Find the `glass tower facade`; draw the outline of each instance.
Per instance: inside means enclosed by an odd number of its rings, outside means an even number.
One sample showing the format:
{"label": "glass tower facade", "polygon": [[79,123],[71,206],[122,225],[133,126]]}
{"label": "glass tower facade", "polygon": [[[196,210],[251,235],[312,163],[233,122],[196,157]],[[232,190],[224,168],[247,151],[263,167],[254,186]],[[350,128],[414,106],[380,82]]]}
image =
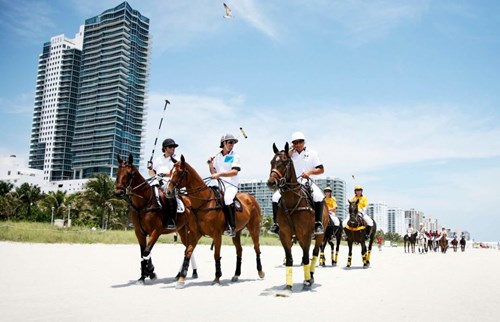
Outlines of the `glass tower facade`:
{"label": "glass tower facade", "polygon": [[126,1],[119,5],[85,21],[79,88],[78,108],[76,116],[74,140],[72,146],[74,179],[90,178],[94,173],[104,173],[115,177],[117,166],[116,155],[126,156],[132,154],[137,165],[141,159],[144,145],[145,110],[145,100],[150,60],[149,19],[141,15],[137,10],[133,10]]}
{"label": "glass tower facade", "polygon": [[57,180],[66,180],[72,178],[72,156],[71,149],[75,126],[75,118],[76,112],[83,32],[83,26],[73,40],[61,35],[52,37],[50,42],[44,44],[42,53],[39,57],[35,94],[35,99],[29,157],[29,167],[34,169],[43,170],[43,179],[52,181]]}

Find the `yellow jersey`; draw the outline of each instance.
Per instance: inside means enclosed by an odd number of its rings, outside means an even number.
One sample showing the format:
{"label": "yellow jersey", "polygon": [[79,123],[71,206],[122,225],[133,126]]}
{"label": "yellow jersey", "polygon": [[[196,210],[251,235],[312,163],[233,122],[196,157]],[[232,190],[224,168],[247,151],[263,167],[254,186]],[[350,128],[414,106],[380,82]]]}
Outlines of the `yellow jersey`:
{"label": "yellow jersey", "polygon": [[325,198],[325,202],[329,211],[333,211],[337,206],[336,198],[332,196],[333,197],[327,198]]}
{"label": "yellow jersey", "polygon": [[359,197],[355,196],[350,199],[350,202],[354,202],[358,201],[358,211],[361,211],[368,206],[368,198],[365,196],[361,196]]}

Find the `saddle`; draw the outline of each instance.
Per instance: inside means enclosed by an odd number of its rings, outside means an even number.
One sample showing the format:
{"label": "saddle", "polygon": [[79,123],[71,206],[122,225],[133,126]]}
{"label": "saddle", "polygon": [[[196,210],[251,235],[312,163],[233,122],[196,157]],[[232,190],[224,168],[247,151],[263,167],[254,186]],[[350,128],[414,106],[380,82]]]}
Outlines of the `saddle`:
{"label": "saddle", "polygon": [[[217,186],[210,186],[214,194],[216,202],[217,208],[222,208],[224,205],[224,194],[222,190]],[[233,201],[234,201],[234,207],[235,211],[240,212],[243,210],[242,204],[241,203],[238,198],[238,193],[237,193]]]}
{"label": "saddle", "polygon": [[[176,195],[177,213],[184,213],[185,209],[185,206],[182,200],[182,199],[177,196]],[[164,192],[160,189],[160,200],[162,204],[162,208],[165,209],[167,205],[166,201],[167,197],[166,197]]]}
{"label": "saddle", "polygon": [[350,219],[347,223],[346,227],[345,228],[352,231],[359,231],[365,229],[366,229],[366,222],[361,216],[357,215],[354,220]]}

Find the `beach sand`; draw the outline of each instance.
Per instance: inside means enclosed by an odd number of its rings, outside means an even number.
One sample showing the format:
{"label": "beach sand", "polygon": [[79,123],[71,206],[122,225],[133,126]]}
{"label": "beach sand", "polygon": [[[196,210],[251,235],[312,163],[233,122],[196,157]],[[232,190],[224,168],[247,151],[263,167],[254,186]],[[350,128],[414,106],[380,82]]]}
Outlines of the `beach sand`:
{"label": "beach sand", "polygon": [[[499,321],[496,309],[500,299],[500,279],[497,274],[500,267],[500,250],[467,248],[465,253],[450,251],[446,254],[430,253],[425,255],[405,254],[402,247],[373,249],[370,269],[363,269],[359,246],[354,247],[352,268],[346,270],[347,248],[341,247],[338,267],[317,267],[312,291],[302,291],[303,269],[298,265],[301,256],[299,247],[294,246],[293,296],[286,298],[275,296],[285,286],[284,250],[280,247],[262,246],[262,264],[266,275],[264,279],[258,278],[253,247],[244,247],[242,271],[239,283],[230,282],[235,268],[235,252],[232,246],[222,246],[222,286],[211,286],[216,267],[209,246],[198,245],[195,252],[199,274],[199,279],[188,278],[185,289],[176,289],[175,276],[183,259],[183,245],[157,244],[151,253],[158,277],[154,282],[148,279],[146,285],[136,285],[135,281],[140,276],[139,247],[135,245],[94,245],[36,244],[0,242],[0,321],[161,321],[311,321],[347,321]],[[330,247],[327,247],[327,263],[330,264]]]}

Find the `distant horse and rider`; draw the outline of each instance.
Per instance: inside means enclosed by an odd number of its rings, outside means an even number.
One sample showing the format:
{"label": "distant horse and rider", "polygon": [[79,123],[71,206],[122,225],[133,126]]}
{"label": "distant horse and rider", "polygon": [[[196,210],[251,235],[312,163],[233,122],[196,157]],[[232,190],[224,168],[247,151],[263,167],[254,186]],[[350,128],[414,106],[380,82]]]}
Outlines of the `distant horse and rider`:
{"label": "distant horse and rider", "polygon": [[466,247],[466,241],[464,236],[462,236],[460,240],[460,247],[462,252],[464,252]]}
{"label": "distant horse and rider", "polygon": [[428,240],[428,236],[425,234],[427,233],[421,232],[419,230],[417,237],[418,252],[421,254],[424,254],[428,252],[428,245],[427,247]]}
{"label": "distant horse and rider", "polygon": [[[189,200],[192,215],[189,218],[189,232],[186,251],[184,257],[183,266],[176,288],[183,288],[189,264],[189,260],[201,236],[210,236],[213,240],[214,245],[215,277],[213,284],[220,284],[220,279],[222,275],[221,262],[221,255],[222,235],[228,225],[223,209],[224,205],[223,195],[224,191],[224,186],[221,182],[219,187],[208,186],[206,182],[191,165],[187,163],[182,154],[180,161],[176,162],[171,172],[167,195],[172,196],[178,194],[182,195]],[[241,271],[242,256],[241,231],[246,227],[252,239],[256,256],[258,277],[263,278],[265,274],[261,265],[259,239],[261,215],[261,210],[259,204],[253,196],[247,193],[237,193],[235,203],[235,236],[231,238],[236,249],[236,269],[231,281],[238,281]]]}
{"label": "distant horse and rider", "polygon": [[[310,290],[314,282],[314,274],[320,248],[324,238],[324,234],[315,234],[314,246],[311,261],[309,252],[311,244],[311,239],[315,232],[315,210],[311,193],[307,186],[298,182],[297,176],[292,158],[289,155],[289,145],[287,141],[283,150],[279,150],[274,143],[273,146],[274,155],[271,160],[271,169],[267,184],[272,189],[278,189],[281,195],[278,205],[277,214],[277,223],[279,226],[279,237],[285,252],[286,260],[286,281],[285,290],[275,295],[280,296],[290,296],[292,292],[293,278],[293,261],[291,249],[295,238],[302,249],[302,262],[304,273],[303,290]],[[327,226],[329,217],[327,208],[323,206],[322,223],[323,227]]]}
{"label": "distant horse and rider", "polygon": [[328,223],[325,230],[324,235],[323,241],[320,247],[320,260],[319,262],[322,267],[326,266],[326,259],[324,253],[327,243],[331,248],[331,265],[336,266],[337,264],[340,245],[342,237],[343,228],[341,222],[337,227],[333,222],[331,218],[329,218]]}
{"label": "distant horse and rider", "polygon": [[439,245],[442,253],[446,253],[446,252],[448,248],[448,243],[447,234],[444,228],[443,227],[439,241]]}
{"label": "distant horse and rider", "polygon": [[454,237],[451,242],[452,247],[454,252],[457,252],[458,248],[458,243],[459,245],[458,239],[457,241],[456,237]]}
{"label": "distant horse and rider", "polygon": [[[358,201],[355,202],[349,201],[349,218],[344,229],[347,238],[348,248],[348,257],[347,268],[351,267],[352,259],[352,248],[354,243],[361,245],[361,252],[363,263],[363,268],[368,268],[370,265],[370,260],[372,247],[376,231],[376,223],[373,219],[373,225],[368,232],[366,227],[369,227],[364,219],[358,213]],[[365,243],[366,238],[368,235],[368,247]]]}
{"label": "distant horse and rider", "polygon": [[[178,215],[178,223],[176,229],[168,229],[163,227],[164,217],[169,215],[165,213],[166,207],[159,205],[152,188],[148,181],[142,176],[137,168],[134,164],[133,156],[130,154],[127,161],[122,160],[117,154],[118,167],[116,177],[114,194],[118,197],[125,199],[129,206],[129,211],[136,236],[140,246],[141,264],[141,275],[137,282],[144,284],[146,278],[156,279],[156,275],[151,257],[152,250],[160,235],[173,233],[177,231],[183,244],[186,246],[188,230],[186,225],[190,214],[190,204],[187,198],[181,198],[185,208]],[[197,278],[197,269],[193,266],[193,278]]]}
{"label": "distant horse and rider", "polygon": [[408,235],[407,233],[404,237],[404,247],[405,253],[410,253],[410,247],[411,249],[411,253],[415,253],[415,247],[417,239],[418,231],[417,233],[416,231],[411,233]]}

